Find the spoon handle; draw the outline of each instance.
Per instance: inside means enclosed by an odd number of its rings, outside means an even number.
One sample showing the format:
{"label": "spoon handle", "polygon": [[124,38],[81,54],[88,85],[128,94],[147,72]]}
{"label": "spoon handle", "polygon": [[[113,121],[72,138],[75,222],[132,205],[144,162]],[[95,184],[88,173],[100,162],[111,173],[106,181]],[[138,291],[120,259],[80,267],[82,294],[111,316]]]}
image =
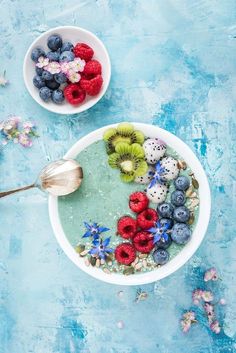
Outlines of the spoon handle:
{"label": "spoon handle", "polygon": [[31,184],[31,185],[26,186],[11,190],[3,192],[0,192],[0,198],[4,197],[17,192],[27,190],[35,187],[36,186],[35,184]]}

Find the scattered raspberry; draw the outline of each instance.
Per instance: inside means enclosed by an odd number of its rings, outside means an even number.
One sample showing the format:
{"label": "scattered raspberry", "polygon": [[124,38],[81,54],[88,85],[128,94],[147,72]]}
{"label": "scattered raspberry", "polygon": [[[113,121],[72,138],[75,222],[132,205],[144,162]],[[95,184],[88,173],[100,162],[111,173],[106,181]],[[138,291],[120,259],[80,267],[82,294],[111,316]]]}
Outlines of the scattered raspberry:
{"label": "scattered raspberry", "polygon": [[129,198],[129,206],[132,211],[136,213],[139,213],[146,209],[148,207],[149,201],[145,193],[141,192],[135,192],[131,194]]}
{"label": "scattered raspberry", "polygon": [[132,238],[135,234],[137,231],[137,224],[136,220],[129,216],[125,216],[121,218],[120,218],[117,224],[117,233],[122,237],[126,239]]}
{"label": "scattered raspberry", "polygon": [[103,83],[103,80],[101,75],[98,75],[96,76],[90,80],[89,80],[85,78],[81,78],[80,83],[81,88],[84,90],[85,90],[88,95],[93,96],[97,95],[99,93]]}
{"label": "scattered raspberry", "polygon": [[154,247],[153,240],[153,236],[149,233],[145,231],[144,231],[136,233],[133,239],[133,244],[136,250],[143,253],[149,253]]}
{"label": "scattered raspberry", "polygon": [[157,213],[154,209],[148,208],[147,209],[141,212],[137,217],[137,223],[140,228],[145,229],[145,230],[150,228],[154,226],[154,221],[155,223],[158,219],[158,217]]}
{"label": "scattered raspberry", "polygon": [[94,53],[93,49],[86,44],[84,43],[77,43],[74,48],[73,51],[75,55],[75,57],[79,57],[87,62],[87,61],[91,60],[94,54]]}
{"label": "scattered raspberry", "polygon": [[92,79],[93,78],[97,75],[101,75],[102,71],[102,68],[100,63],[96,60],[91,60],[86,63],[86,64],[83,71],[83,77],[88,79]]}
{"label": "scattered raspberry", "polygon": [[64,91],[64,95],[66,99],[69,103],[73,105],[77,105],[83,102],[86,96],[86,94],[84,90],[77,84],[69,84],[65,87]]}
{"label": "scattered raspberry", "polygon": [[136,256],[136,252],[134,247],[129,243],[122,243],[117,246],[115,250],[115,257],[118,262],[125,265],[129,265],[135,260]]}

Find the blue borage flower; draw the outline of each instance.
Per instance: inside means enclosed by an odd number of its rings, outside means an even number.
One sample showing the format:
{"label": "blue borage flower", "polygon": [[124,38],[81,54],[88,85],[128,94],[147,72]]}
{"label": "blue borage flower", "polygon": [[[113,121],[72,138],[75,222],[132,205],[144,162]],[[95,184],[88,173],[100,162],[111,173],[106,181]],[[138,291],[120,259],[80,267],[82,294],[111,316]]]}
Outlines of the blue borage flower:
{"label": "blue borage flower", "polygon": [[93,247],[90,249],[89,254],[90,254],[100,259],[101,259],[105,260],[106,256],[110,255],[109,254],[114,252],[114,250],[108,246],[110,242],[111,237],[109,237],[104,240],[100,239],[98,239],[93,241]]}
{"label": "blue borage flower", "polygon": [[152,179],[148,187],[148,188],[152,188],[156,183],[164,184],[165,180],[163,179],[163,175],[165,172],[165,168],[161,166],[161,164],[159,160],[155,166],[155,172],[151,171],[149,171],[149,175],[152,176]]}
{"label": "blue borage flower", "polygon": [[110,230],[109,228],[103,227],[100,226],[96,223],[91,224],[91,225],[86,222],[84,222],[84,223],[86,230],[85,234],[81,237],[85,238],[88,237],[93,237],[93,239],[94,241],[98,239],[100,234],[102,233]]}
{"label": "blue borage flower", "polygon": [[154,244],[161,240],[161,241],[166,242],[168,241],[169,237],[168,233],[167,232],[171,227],[171,222],[166,222],[165,224],[161,224],[161,222],[160,221],[156,221],[154,227],[153,227],[147,230],[154,236],[153,238],[153,242]]}

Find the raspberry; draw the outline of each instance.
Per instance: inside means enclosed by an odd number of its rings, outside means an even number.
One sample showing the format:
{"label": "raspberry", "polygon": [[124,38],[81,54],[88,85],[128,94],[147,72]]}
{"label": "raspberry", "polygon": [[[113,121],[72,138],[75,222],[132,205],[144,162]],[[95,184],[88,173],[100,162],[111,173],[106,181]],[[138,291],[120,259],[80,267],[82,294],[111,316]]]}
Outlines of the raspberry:
{"label": "raspberry", "polygon": [[66,99],[69,103],[73,105],[77,105],[83,102],[86,96],[86,94],[84,90],[77,84],[69,84],[65,87],[64,91],[64,95]]}
{"label": "raspberry", "polygon": [[146,209],[148,207],[149,201],[145,193],[141,192],[135,192],[131,194],[129,198],[129,206],[132,211],[136,213],[139,213]]}
{"label": "raspberry", "polygon": [[133,239],[133,244],[136,250],[143,253],[148,253],[154,248],[153,237],[151,234],[145,231],[137,232]]}
{"label": "raspberry", "polygon": [[154,226],[154,223],[158,220],[158,216],[156,211],[154,209],[148,208],[147,209],[141,212],[137,217],[137,223],[140,228],[145,229],[145,230],[150,228]]}
{"label": "raspberry", "polygon": [[132,238],[135,234],[137,230],[137,224],[136,220],[129,216],[125,216],[121,218],[120,218],[117,225],[117,233],[121,235],[121,237],[125,238],[126,239]]}
{"label": "raspberry", "polygon": [[79,57],[87,62],[87,61],[91,60],[94,54],[94,53],[93,49],[86,44],[84,43],[77,43],[74,48],[73,51],[75,55],[75,57]]}
{"label": "raspberry", "polygon": [[86,64],[83,71],[83,77],[88,79],[92,79],[93,78],[97,75],[100,75],[102,72],[102,68],[100,63],[96,60],[91,60],[86,63]]}
{"label": "raspberry", "polygon": [[80,83],[81,88],[86,91],[87,94],[91,96],[94,96],[98,94],[99,93],[102,86],[103,80],[101,75],[98,75],[96,76],[90,80],[89,80],[85,78],[81,78]]}
{"label": "raspberry", "polygon": [[129,265],[135,260],[136,256],[136,252],[134,247],[129,243],[122,243],[117,246],[115,250],[115,257],[118,262],[125,265]]}

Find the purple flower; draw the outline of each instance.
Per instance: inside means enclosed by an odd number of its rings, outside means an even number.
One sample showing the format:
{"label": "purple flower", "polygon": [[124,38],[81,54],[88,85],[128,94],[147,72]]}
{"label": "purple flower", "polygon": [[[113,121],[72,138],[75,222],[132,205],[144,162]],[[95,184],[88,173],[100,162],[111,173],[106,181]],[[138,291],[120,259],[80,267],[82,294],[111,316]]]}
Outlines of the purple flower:
{"label": "purple flower", "polygon": [[219,323],[216,319],[215,321],[211,323],[210,327],[211,331],[217,334],[219,334],[221,330]]}
{"label": "purple flower", "polygon": [[168,234],[167,233],[167,229],[168,231],[171,227],[171,222],[167,222],[164,224],[163,225],[160,221],[156,221],[153,228],[148,229],[148,233],[149,232],[154,235],[153,240],[153,242],[154,244],[160,241],[164,242],[162,243],[168,242],[169,238]]}
{"label": "purple flower", "polygon": [[107,238],[104,241],[100,239],[100,240],[98,239],[93,241],[94,246],[93,246],[89,252],[89,254],[90,254],[100,259],[101,259],[105,260],[106,256],[114,251],[112,248],[108,247],[108,246],[110,242],[111,237]]}
{"label": "purple flower", "polygon": [[206,282],[211,280],[214,281],[218,280],[218,278],[219,278],[216,270],[214,267],[209,269],[205,272],[204,277],[204,281]]}
{"label": "purple flower", "polygon": [[27,134],[23,133],[21,134],[20,134],[18,138],[18,142],[24,147],[31,147],[32,145],[32,141],[28,136]]}
{"label": "purple flower", "polygon": [[86,230],[85,235],[84,233],[83,238],[89,237],[93,237],[94,240],[98,239],[100,234],[109,230],[109,228],[103,227],[100,226],[96,223],[91,224],[91,225],[86,222],[84,222],[84,223]]}
{"label": "purple flower", "polygon": [[165,172],[165,168],[162,167],[160,162],[159,160],[155,166],[155,172],[150,171],[149,174],[152,178],[151,182],[148,187],[149,188],[151,188],[157,183],[163,184],[165,180],[163,179],[163,175]]}

